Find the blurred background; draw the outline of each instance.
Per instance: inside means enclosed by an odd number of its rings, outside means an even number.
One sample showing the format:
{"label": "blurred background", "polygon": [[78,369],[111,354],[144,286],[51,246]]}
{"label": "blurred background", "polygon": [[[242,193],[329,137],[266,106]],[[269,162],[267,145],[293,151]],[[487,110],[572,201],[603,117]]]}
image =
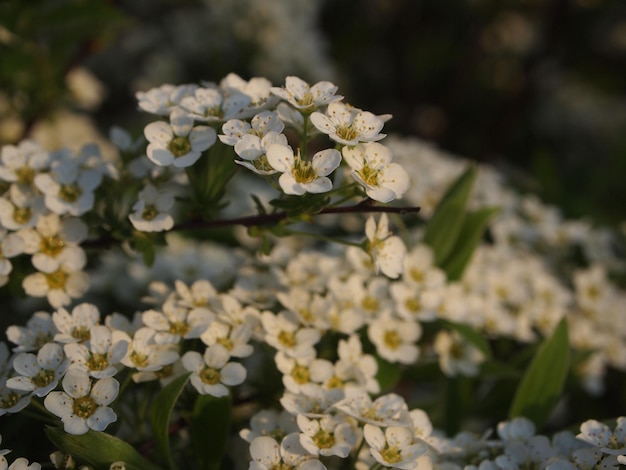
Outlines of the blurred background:
{"label": "blurred background", "polygon": [[626,219],[626,3],[622,0],[233,0],[30,0],[0,0],[0,144],[14,143],[27,136],[36,136],[52,147],[78,145],[93,139],[92,132],[106,135],[111,125],[122,125],[138,136],[151,117],[137,111],[134,93],[167,83],[218,81],[231,71],[245,78],[264,76],[281,86],[286,75],[297,75],[308,81],[332,80],[351,104],[378,114],[393,113],[385,128],[388,133],[417,136],[455,154],[494,165],[506,173],[520,189],[536,192],[547,202],[560,206],[568,217],[591,217],[600,223],[615,224]]}

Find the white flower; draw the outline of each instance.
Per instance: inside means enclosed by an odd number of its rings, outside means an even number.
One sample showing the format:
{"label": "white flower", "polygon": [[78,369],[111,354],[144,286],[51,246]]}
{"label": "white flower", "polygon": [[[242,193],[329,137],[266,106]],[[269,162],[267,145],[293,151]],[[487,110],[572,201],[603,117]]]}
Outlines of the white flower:
{"label": "white flower", "polygon": [[100,313],[98,309],[95,305],[88,303],[81,303],[73,308],[71,315],[65,308],[60,308],[52,314],[52,320],[59,332],[54,337],[54,341],[62,343],[82,342],[90,339],[90,332],[92,327],[99,323],[100,319]]}
{"label": "white flower", "polygon": [[298,77],[294,76],[287,76],[285,80],[285,87],[273,87],[270,89],[272,93],[278,96],[299,110],[304,113],[309,113],[328,104],[342,99],[343,97],[335,94],[338,87],[330,82],[326,81],[322,81],[318,82],[312,86]]}
{"label": "white flower", "polygon": [[315,112],[310,116],[311,123],[321,132],[328,135],[331,139],[346,146],[354,146],[361,142],[371,142],[383,139],[386,135],[379,132],[384,126],[384,119],[369,112],[358,110],[343,103],[337,102],[330,103],[325,113]]}
{"label": "white flower", "polygon": [[189,351],[184,354],[182,358],[182,363],[186,370],[192,372],[190,380],[192,384],[200,394],[221,397],[229,394],[227,386],[232,386],[241,384],[246,379],[246,370],[240,363],[228,362],[229,356],[228,351],[218,343],[206,348],[204,355],[194,351]]}
{"label": "white flower", "polygon": [[261,313],[261,320],[263,328],[265,332],[264,341],[279,351],[283,351],[292,357],[304,357],[315,355],[314,346],[320,340],[321,336],[318,330],[311,328],[302,328],[296,323],[290,320],[284,313],[275,314],[272,312],[266,311]]}
{"label": "white flower", "polygon": [[413,436],[411,430],[405,427],[391,426],[385,429],[384,433],[379,427],[368,424],[364,425],[364,438],[370,447],[370,451],[377,462],[386,467],[405,469],[413,469],[418,467],[417,459],[428,451],[426,444],[420,442],[414,443]]}
{"label": "white flower", "polygon": [[19,255],[24,251],[25,245],[23,239],[18,235],[14,233],[10,233],[3,229],[0,229],[0,286],[4,285],[8,282],[10,274],[13,268],[12,263],[7,259]]}
{"label": "white flower", "polygon": [[255,135],[248,134],[243,136],[235,145],[235,153],[243,160],[235,160],[236,163],[243,166],[256,173],[262,175],[270,175],[279,172],[269,164],[267,158],[267,151],[269,147],[276,145],[287,146],[288,141],[285,135],[274,132],[270,132],[261,138]]}
{"label": "white flower", "polygon": [[411,426],[412,422],[405,400],[401,396],[391,393],[379,397],[373,401],[367,393],[363,392],[345,398],[333,406],[335,408],[350,416],[351,416],[362,422],[384,427],[391,426]]}
{"label": "white flower", "polygon": [[50,155],[38,144],[30,140],[23,140],[17,146],[9,145],[3,146],[0,150],[0,180],[17,184],[25,189],[32,189],[35,176],[39,173],[46,170],[50,162]]}
{"label": "white flower", "polygon": [[2,455],[0,462],[0,470],[41,470],[41,464],[34,462],[30,464],[27,459],[22,457],[18,458],[9,465],[5,458]]}
{"label": "white flower", "polygon": [[307,451],[313,455],[329,456],[334,455],[344,458],[348,456],[351,450],[356,446],[359,436],[356,431],[354,424],[344,416],[325,415],[319,418],[310,419],[301,414],[297,416],[297,422],[299,427],[302,432],[300,435],[300,443]]}
{"label": "white flower", "polygon": [[288,391],[295,393],[299,393],[302,386],[311,383],[321,384],[330,379],[333,373],[333,366],[331,362],[324,359],[319,359],[314,356],[298,358],[291,358],[282,351],[278,351],[275,356],[275,362],[278,369],[283,375],[283,383]]}
{"label": "white flower", "polygon": [[367,331],[369,339],[373,342],[380,357],[385,359],[390,362],[397,362],[405,364],[413,364],[417,359],[419,355],[419,350],[415,343],[421,335],[421,329],[420,324],[412,320],[401,320],[394,318],[390,315],[381,315],[374,320],[368,327]]}
{"label": "white flower", "polygon": [[46,207],[51,211],[59,215],[67,214],[79,216],[87,212],[93,208],[95,199],[94,194],[95,189],[99,186],[102,180],[103,172],[102,168],[87,166],[89,158],[94,155],[86,153],[89,148],[83,150],[82,154],[74,155],[69,152],[60,152],[52,163],[49,172],[36,175],[34,179],[35,186],[44,194]]}
{"label": "white flower", "polygon": [[73,299],[78,299],[86,292],[89,287],[89,277],[87,273],[81,270],[84,266],[84,261],[80,262],[75,258],[62,262],[60,266],[56,271],[49,273],[43,273],[39,272],[31,274],[25,277],[22,283],[22,286],[27,294],[34,297],[46,297],[52,307],[57,308],[70,304]]}
{"label": "white flower", "polygon": [[282,173],[279,179],[279,183],[284,192],[291,195],[302,195],[307,192],[312,193],[320,193],[329,191],[332,187],[332,182],[327,176],[337,168],[341,161],[341,154],[336,149],[327,149],[317,152],[310,161],[302,160],[299,154],[295,157],[290,147],[282,145],[274,144],[267,149],[267,159],[270,166]]}
{"label": "white flower", "polygon": [[21,353],[16,356],[13,362],[13,368],[19,375],[8,379],[6,383],[9,388],[27,392],[32,392],[35,396],[42,397],[46,395],[55,388],[59,381],[65,373],[68,365],[68,361],[64,355],[62,347],[56,343],[47,343],[38,351],[37,355],[30,353]]}
{"label": "white flower", "polygon": [[410,186],[409,175],[401,165],[391,162],[392,156],[388,148],[377,142],[366,143],[353,146],[347,146],[342,149],[342,154],[345,160],[352,170],[352,177],[365,188],[365,192],[370,198],[380,202],[387,203],[402,196]]}
{"label": "white flower", "polygon": [[446,376],[453,377],[458,375],[467,376],[475,376],[478,372],[480,364],[485,360],[485,356],[479,349],[456,332],[448,332],[444,330],[437,333],[434,343],[434,349],[439,357],[439,366]]}
{"label": "white flower", "polygon": [[217,88],[212,87],[196,89],[193,95],[185,97],[181,100],[180,105],[192,118],[198,121],[211,122],[224,122],[234,118],[243,117],[251,101],[251,97],[240,92],[234,91],[228,93],[224,93]]}
{"label": "white flower", "polygon": [[101,325],[95,325],[90,328],[89,335],[89,340],[82,343],[69,343],[65,345],[64,350],[71,363],[70,368],[79,368],[95,378],[100,379],[107,377],[111,377],[117,373],[116,367],[126,354],[128,349],[128,342],[124,334],[112,332],[107,326]]}
{"label": "white flower", "polygon": [[175,201],[173,193],[166,191],[160,191],[152,185],[148,183],[138,194],[139,199],[132,208],[133,212],[129,214],[129,218],[135,229],[145,232],[151,232],[169,230],[174,226],[174,219],[169,212]]}
{"label": "white flower", "polygon": [[139,108],[144,111],[159,115],[168,116],[172,110],[176,108],[184,97],[193,95],[198,86],[195,84],[189,84],[176,86],[169,84],[165,84],[144,92],[142,91],[136,93]]}
{"label": "white flower", "polygon": [[240,358],[249,356],[253,353],[254,349],[252,345],[248,344],[252,335],[252,323],[248,322],[243,324],[232,326],[220,321],[214,321],[208,327],[204,333],[199,338],[208,346],[214,344],[220,344],[226,348],[230,356]]}
{"label": "white flower", "polygon": [[626,455],[626,417],[618,417],[615,429],[613,430],[607,425],[596,420],[588,420],[581,424],[580,433],[575,437],[595,446],[600,448],[603,453],[614,455]]}
{"label": "white flower", "polygon": [[239,92],[248,96],[251,100],[245,114],[249,112],[253,112],[262,108],[267,108],[275,105],[279,98],[270,94],[271,85],[270,81],[263,77],[253,77],[247,81],[243,79],[235,73],[228,73],[220,82],[220,88],[227,94],[234,92]]}
{"label": "white flower", "polygon": [[146,327],[142,327],[135,332],[132,339],[129,343],[127,352],[120,362],[125,366],[146,372],[157,371],[165,366],[173,363],[178,360],[179,355],[175,344],[159,344],[153,339],[156,333],[153,329]]}
{"label": "white flower", "polygon": [[260,436],[253,439],[250,445],[250,453],[252,460],[249,466],[249,470],[274,470],[283,468],[293,470],[326,470],[325,465],[308,453],[302,446],[297,433],[293,433],[286,436],[279,445],[277,441],[271,437],[267,436]]}
{"label": "white flower", "polygon": [[6,333],[8,340],[17,345],[12,349],[16,352],[26,352],[38,350],[47,343],[53,341],[55,334],[59,332],[52,320],[52,315],[46,312],[40,311],[34,313],[24,326],[12,325],[7,328]]}
{"label": "white flower", "polygon": [[179,342],[181,338],[198,338],[214,320],[214,314],[205,308],[188,309],[177,305],[174,298],[165,302],[162,307],[162,311],[150,310],[143,312],[142,319],[145,325],[156,331],[155,339],[159,344],[174,343]]}
{"label": "white flower", "polygon": [[145,127],[144,134],[149,143],[146,152],[149,159],[155,164],[161,166],[173,166],[179,168],[189,167],[199,159],[202,153],[214,144],[216,140],[216,133],[213,128],[206,126],[193,126],[194,119],[178,107],[171,112],[169,124],[163,121],[152,122]]}
{"label": "white flower", "polygon": [[44,400],[45,407],[56,416],[60,417],[64,425],[64,429],[67,433],[77,435],[86,433],[90,429],[102,432],[108,425],[117,420],[116,414],[108,405],[117,397],[119,389],[119,382],[111,377],[102,379],[92,384],[91,380],[85,372],[78,369],[69,369],[62,382],[63,391],[54,391],[49,393]]}
{"label": "white flower", "polygon": [[302,415],[311,418],[320,418],[328,414],[333,414],[334,412],[331,407],[346,397],[341,388],[326,388],[313,383],[309,383],[300,386],[299,393],[285,392],[280,399],[280,404],[286,411],[295,416]]}
{"label": "white flower", "polygon": [[243,138],[247,135],[254,136],[261,138],[272,132],[280,134],[284,128],[284,123],[280,120],[276,111],[262,111],[254,116],[249,123],[246,121],[235,119],[229,120],[223,124],[222,129],[223,134],[218,136],[221,142],[228,145],[234,146]]}
{"label": "white flower", "polygon": [[386,213],[382,213],[377,225],[374,219],[371,215],[366,222],[365,229],[366,236],[368,240],[368,250],[374,262],[377,272],[379,271],[391,278],[398,278],[402,272],[404,258],[406,254],[406,247],[400,238],[392,235],[388,228],[388,218]]}
{"label": "white flower", "polygon": [[7,379],[4,377],[0,377],[0,416],[7,414],[11,414],[19,412],[29,405],[31,395],[30,393],[9,388],[6,384]]}
{"label": "white flower", "polygon": [[357,334],[353,334],[348,339],[339,341],[337,350],[339,359],[335,364],[335,373],[334,380],[341,382],[346,389],[352,389],[372,393],[379,393],[380,387],[376,377],[378,370],[378,364],[374,356],[363,353],[361,341]]}
{"label": "white flower", "polygon": [[31,227],[35,225],[39,217],[45,210],[43,197],[35,194],[30,190],[26,189],[19,185],[12,184],[4,197],[0,198],[0,222],[4,228],[15,231]]}
{"label": "white flower", "polygon": [[88,232],[87,225],[78,217],[61,218],[58,214],[53,213],[40,216],[34,229],[20,231],[19,233],[25,243],[25,253],[33,254],[32,259],[33,265],[37,270],[48,273],[56,271],[63,264],[69,261],[77,265],[84,263],[85,255],[79,244],[87,238]]}
{"label": "white flower", "polygon": [[256,412],[250,419],[250,429],[242,429],[239,433],[240,437],[249,443],[257,437],[262,436],[268,436],[280,440],[285,436],[290,433],[299,431],[295,419],[296,417],[284,410],[279,412],[273,409],[266,409]]}

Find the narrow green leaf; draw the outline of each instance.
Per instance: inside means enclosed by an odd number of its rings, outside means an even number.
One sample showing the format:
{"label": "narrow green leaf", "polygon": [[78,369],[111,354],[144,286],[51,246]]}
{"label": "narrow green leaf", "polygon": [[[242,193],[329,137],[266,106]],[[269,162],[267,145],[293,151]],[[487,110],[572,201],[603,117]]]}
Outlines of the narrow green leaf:
{"label": "narrow green leaf", "polygon": [[161,468],[155,465],[142,456],[128,443],[109,434],[90,430],[86,434],[80,435],[67,434],[62,429],[54,427],[46,427],[45,432],[47,437],[57,448],[81,461],[92,466],[97,470],[108,470],[112,462],[124,460],[127,470],[161,470]]}
{"label": "narrow green leaf", "polygon": [[218,398],[207,395],[201,395],[197,397],[192,416],[191,433],[192,445],[199,470],[218,470],[225,453],[230,432],[230,427],[232,408],[230,396]]}
{"label": "narrow green leaf", "polygon": [[563,389],[568,372],[570,361],[570,351],[567,324],[564,317],[550,336],[539,347],[516,392],[509,414],[509,418],[524,416],[532,420],[539,429],[542,425],[558,401]]}
{"label": "narrow green leaf", "polygon": [[476,176],[477,169],[472,164],[457,179],[448,189],[440,201],[426,227],[423,241],[433,249],[435,257],[435,263],[439,266],[442,261],[449,255],[455,244],[462,226],[465,214],[465,210],[471,189]]}
{"label": "narrow green leaf", "polygon": [[480,350],[484,355],[486,359],[490,359],[492,355],[489,343],[485,340],[484,336],[477,331],[471,326],[467,324],[448,321],[444,321],[444,325],[454,330],[458,333],[467,341]]}
{"label": "narrow green leaf", "polygon": [[187,383],[191,373],[187,373],[171,382],[165,387],[161,391],[156,397],[152,405],[151,416],[151,422],[153,433],[158,449],[162,455],[168,462],[168,468],[172,469],[176,469],[172,456],[169,443],[169,435],[168,430],[172,411],[182,391]]}
{"label": "narrow green leaf", "polygon": [[464,271],[471,258],[473,253],[481,240],[486,226],[489,221],[499,210],[499,208],[491,207],[487,207],[465,214],[455,244],[449,253],[441,263],[441,267],[446,273],[450,281],[455,281],[461,279]]}

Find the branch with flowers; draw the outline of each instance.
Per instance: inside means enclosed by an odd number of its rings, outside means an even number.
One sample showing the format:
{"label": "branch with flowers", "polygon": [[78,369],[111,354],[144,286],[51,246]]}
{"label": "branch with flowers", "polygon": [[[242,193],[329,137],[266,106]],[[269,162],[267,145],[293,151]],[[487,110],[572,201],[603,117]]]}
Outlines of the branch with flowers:
{"label": "branch with flowers", "polygon": [[[426,468],[607,468],[626,463],[626,422],[618,409],[613,426],[591,418],[578,422],[580,433],[565,431],[542,434],[566,394],[599,391],[605,369],[626,370],[626,332],[614,327],[608,316],[625,297],[600,264],[576,271],[566,287],[551,268],[539,261],[537,248],[564,238],[524,238],[533,227],[514,218],[530,207],[513,205],[514,197],[503,192],[496,205],[476,202],[482,183],[495,184],[483,168],[471,165],[453,171],[425,216],[416,204],[396,205],[395,200],[411,200],[411,179],[420,179],[413,158],[425,149],[411,146],[403,166],[402,145],[384,144],[386,115],[379,116],[347,104],[332,82],[307,83],[291,75],[280,88],[260,77],[246,81],[231,73],[219,83],[159,87],[137,94],[139,108],[158,117],[144,128],[145,142],[116,127],[110,135],[119,152],[115,159],[105,160],[95,145],[51,152],[28,140],[0,150],[0,178],[4,184],[0,205],[2,282],[12,297],[9,306],[27,319],[6,329],[7,342],[1,344],[0,414],[4,420],[21,417],[43,428],[53,468],[117,469],[248,468],[252,470]],[[18,457],[10,466],[2,450],[0,468],[38,469],[43,465]],[[173,251],[177,240],[190,247],[191,272],[180,269],[183,253]],[[472,419],[485,429],[475,434],[463,429]],[[144,273],[141,293],[134,290],[139,273]],[[172,264],[158,264],[173,250]]]}

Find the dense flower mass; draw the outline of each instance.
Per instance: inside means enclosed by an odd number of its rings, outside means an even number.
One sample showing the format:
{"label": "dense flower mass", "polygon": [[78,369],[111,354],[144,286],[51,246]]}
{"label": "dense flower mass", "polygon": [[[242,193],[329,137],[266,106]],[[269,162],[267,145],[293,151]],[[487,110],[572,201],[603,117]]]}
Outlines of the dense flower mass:
{"label": "dense flower mass", "polygon": [[[123,157],[109,162],[91,145],[77,151],[48,152],[30,140],[0,150],[0,283],[34,298],[8,305],[26,316],[25,326],[10,325],[0,346],[0,415],[42,413],[54,444],[75,455],[53,454],[55,468],[74,468],[73,458],[91,468],[153,468],[151,449],[172,460],[205,462],[223,458],[222,468],[263,469],[571,469],[612,468],[626,460],[626,418],[616,409],[616,424],[579,418],[579,434],[566,431],[547,436],[538,432],[555,405],[542,396],[530,404],[517,397],[506,422],[501,407],[513,382],[541,367],[545,349],[564,370],[537,373],[551,401],[567,387],[590,396],[602,395],[609,373],[626,371],[625,292],[611,276],[624,267],[596,228],[562,218],[556,210],[510,190],[492,168],[471,166],[414,140],[388,138],[381,132],[387,118],[347,105],[332,82],[309,83],[292,75],[279,87],[260,77],[247,81],[231,73],[218,83],[165,85],[137,94],[140,109],[159,117],[144,128],[144,149],[119,128],[113,139]],[[491,411],[483,420],[495,429],[478,434],[458,430],[471,419],[474,430],[483,422],[461,411],[471,403],[461,392]],[[10,466],[0,450],[0,468],[40,468],[19,457]],[[399,200],[422,208],[418,218],[410,208],[385,205]],[[102,445],[97,460],[89,451],[89,445]],[[233,225],[247,226],[248,231],[220,231]],[[252,196],[255,214],[242,204]]]}

